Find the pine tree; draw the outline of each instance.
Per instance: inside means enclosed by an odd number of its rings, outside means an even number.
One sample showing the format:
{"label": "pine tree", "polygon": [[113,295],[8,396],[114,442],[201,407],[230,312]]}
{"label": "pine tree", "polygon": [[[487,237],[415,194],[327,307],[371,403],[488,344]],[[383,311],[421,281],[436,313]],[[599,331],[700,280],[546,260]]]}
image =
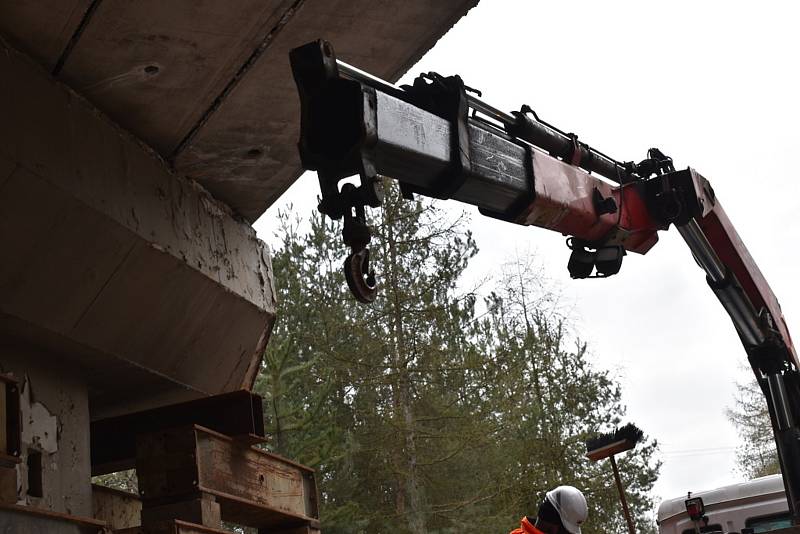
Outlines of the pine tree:
{"label": "pine tree", "polygon": [[[383,208],[374,214],[372,256],[381,288],[372,306],[355,304],[346,287],[340,267],[347,252],[341,243],[339,224],[313,214],[308,232],[298,233],[298,223],[284,215],[280,243],[273,260],[280,311],[265,358],[257,388],[265,398],[265,413],[273,449],[317,468],[324,530],[330,534],[391,531],[403,533],[508,532],[522,514],[534,514],[547,488],[571,483],[586,490],[593,511],[587,534],[622,525],[609,465],[587,463],[583,441],[590,432],[610,429],[624,414],[619,387],[610,375],[590,366],[585,345],[572,341],[552,294],[542,290],[541,278],[524,263],[515,264],[487,301],[484,317],[478,315],[475,293],[458,289],[464,271],[477,250],[464,217],[449,216],[430,201],[402,201],[396,187],[390,187]],[[652,459],[656,443],[647,442],[619,462],[640,527],[652,505],[649,494],[659,466]]]}
{"label": "pine tree", "polygon": [[391,517],[396,531],[417,533],[433,531],[444,522],[437,500],[452,497],[447,489],[440,491],[443,479],[439,473],[459,466],[458,456],[486,434],[474,428],[483,424],[462,400],[472,394],[464,374],[475,357],[473,294],[457,295],[456,283],[476,248],[462,217],[449,220],[429,202],[405,202],[394,187],[373,222],[376,233],[372,256],[382,282],[378,300],[370,307],[359,306],[348,297],[339,268],[345,254],[334,224],[314,214],[308,235],[298,236],[291,225],[284,224],[282,243],[273,260],[280,300],[291,304],[283,307],[262,367],[259,390],[265,395],[269,430],[276,450],[316,465],[320,472],[327,531],[351,531],[355,528],[379,528]]}
{"label": "pine tree", "polygon": [[[585,439],[600,431],[607,431],[618,425],[625,411],[621,401],[621,390],[608,372],[596,369],[589,361],[586,345],[577,340],[570,343],[565,318],[559,313],[558,295],[549,289],[530,257],[507,265],[498,289],[489,299],[491,326],[488,330],[494,338],[494,361],[504,369],[503,380],[498,382],[492,393],[494,406],[505,406],[507,411],[497,411],[508,469],[520,482],[503,495],[494,508],[506,515],[526,513],[534,514],[546,491],[560,484],[574,485],[584,491],[591,508],[590,520],[583,529],[587,534],[625,530],[609,462],[592,463],[585,458]],[[655,441],[646,441],[618,461],[630,506],[639,528],[650,526],[653,503],[650,494],[660,466],[653,457],[657,447]]]}
{"label": "pine tree", "polygon": [[370,529],[385,529],[387,518],[392,518],[392,531],[416,533],[432,532],[448,526],[450,521],[437,511],[452,493],[453,487],[438,473],[459,469],[461,452],[473,446],[481,424],[461,401],[471,393],[464,377],[475,350],[473,339],[474,295],[457,295],[457,283],[469,260],[477,251],[463,216],[450,220],[430,202],[402,200],[396,187],[391,187],[382,208],[373,222],[375,241],[373,252],[382,287],[375,303],[367,308],[360,308],[360,364],[363,374],[358,378],[356,403],[364,402],[358,416],[363,429],[358,438],[361,451],[353,461],[370,496],[383,496],[369,505],[373,512]]}
{"label": "pine tree", "polygon": [[735,401],[734,407],[727,411],[728,419],[738,428],[742,441],[737,451],[738,468],[741,473],[748,478],[755,478],[780,472],[780,468],[768,409],[764,395],[754,377],[743,383],[737,383],[738,392]]}

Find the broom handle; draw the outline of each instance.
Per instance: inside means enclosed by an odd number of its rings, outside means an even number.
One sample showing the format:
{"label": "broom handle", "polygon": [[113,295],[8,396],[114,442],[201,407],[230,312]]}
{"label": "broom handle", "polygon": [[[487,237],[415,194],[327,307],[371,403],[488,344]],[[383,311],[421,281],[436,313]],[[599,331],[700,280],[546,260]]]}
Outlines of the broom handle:
{"label": "broom handle", "polygon": [[635,534],[633,522],[629,510],[617,465],[614,455],[610,455],[610,460],[613,470],[615,481],[618,489],[624,515],[628,528],[629,534]]}

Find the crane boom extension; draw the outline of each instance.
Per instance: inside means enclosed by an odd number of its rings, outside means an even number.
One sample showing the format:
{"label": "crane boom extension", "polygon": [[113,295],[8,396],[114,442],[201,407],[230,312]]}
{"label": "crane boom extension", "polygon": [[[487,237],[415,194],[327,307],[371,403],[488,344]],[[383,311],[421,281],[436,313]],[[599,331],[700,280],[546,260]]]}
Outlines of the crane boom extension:
{"label": "crane boom extension", "polygon": [[[299,146],[303,166],[318,173],[322,196],[319,210],[335,219],[344,218],[343,241],[353,249],[344,266],[348,283],[359,301],[371,302],[377,289],[367,248],[370,238],[364,215],[364,206],[381,206],[381,176],[397,180],[404,194],[456,200],[477,206],[483,214],[517,224],[537,226],[565,234],[572,251],[568,266],[572,278],[603,277],[618,273],[625,252],[644,254],[658,241],[658,233],[674,224],[707,276],[707,282],[731,318],[768,403],[790,508],[796,519],[800,518],[800,364],[778,301],[716,198],[710,183],[693,169],[675,170],[670,158],[653,148],[641,163],[620,163],[540,119],[527,106],[509,115],[480,100],[457,76],[421,75],[412,85],[400,88],[337,60],[331,44],[318,40],[291,51],[291,63],[301,102],[301,135]],[[360,185],[339,185],[341,179],[360,175]]]}

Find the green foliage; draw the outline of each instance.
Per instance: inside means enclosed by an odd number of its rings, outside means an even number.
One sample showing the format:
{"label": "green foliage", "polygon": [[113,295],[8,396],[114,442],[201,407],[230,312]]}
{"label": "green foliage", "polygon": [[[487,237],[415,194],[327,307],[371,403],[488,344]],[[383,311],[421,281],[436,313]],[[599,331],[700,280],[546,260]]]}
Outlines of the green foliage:
{"label": "green foliage", "polygon": [[[265,356],[256,390],[265,397],[265,415],[273,449],[318,469],[323,527],[328,534],[390,531],[404,533],[509,532],[523,514],[534,514],[545,490],[560,484],[573,484],[585,490],[593,512],[585,533],[623,530],[609,464],[586,461],[584,439],[594,431],[611,429],[624,413],[619,388],[612,376],[589,365],[586,345],[573,340],[553,296],[525,262],[514,263],[485,302],[473,292],[461,290],[462,274],[478,250],[466,226],[466,216],[449,217],[430,203],[403,201],[394,187],[371,222],[376,234],[371,248],[381,287],[377,301],[371,306],[357,305],[349,294],[340,270],[346,251],[340,242],[338,225],[312,214],[307,232],[300,232],[301,221],[284,214],[279,234],[281,242],[273,257],[280,313]],[[634,513],[642,523],[652,507],[649,493],[659,468],[652,460],[656,443],[648,442],[619,460]]]}
{"label": "green foliage", "polygon": [[138,494],[138,481],[135,470],[132,469],[123,471],[92,477],[92,483],[98,485],[107,487],[135,494]]}
{"label": "green foliage", "polygon": [[[516,486],[495,503],[491,510],[498,512],[497,522],[519,510],[535,510],[547,490],[559,484],[573,485],[584,491],[591,506],[591,518],[583,531],[588,533],[625,530],[610,464],[606,461],[594,463],[585,458],[585,440],[594,434],[610,430],[619,424],[624,411],[619,387],[608,372],[595,369],[588,360],[586,345],[577,340],[569,341],[566,319],[558,313],[557,298],[542,282],[543,278],[529,259],[508,265],[498,285],[500,289],[489,297],[491,325],[486,334],[493,337],[493,363],[503,367],[506,380],[493,390],[493,404],[507,410],[496,412],[502,431],[501,455],[496,461],[510,461],[505,470],[525,482]],[[618,459],[626,494],[639,527],[648,525],[653,504],[649,492],[657,477],[659,466],[653,459],[657,444],[646,439],[643,444]]]}
{"label": "green foliage", "polygon": [[779,473],[780,469],[769,413],[765,398],[754,376],[749,381],[737,384],[738,393],[733,407],[727,411],[728,418],[737,427],[742,440],[737,452],[738,467],[741,474],[749,478],[754,478]]}

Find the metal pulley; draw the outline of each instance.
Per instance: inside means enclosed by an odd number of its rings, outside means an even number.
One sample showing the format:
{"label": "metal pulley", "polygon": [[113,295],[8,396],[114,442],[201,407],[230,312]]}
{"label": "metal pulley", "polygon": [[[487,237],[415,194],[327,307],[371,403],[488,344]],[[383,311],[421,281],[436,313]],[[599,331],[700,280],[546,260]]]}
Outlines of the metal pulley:
{"label": "metal pulley", "polygon": [[369,267],[369,249],[365,248],[357,252],[354,252],[347,256],[344,265],[344,273],[349,288],[356,300],[364,304],[370,304],[375,300],[377,293],[377,283],[374,270]]}
{"label": "metal pulley", "polygon": [[[371,239],[371,232],[366,223],[365,208],[363,204],[359,203],[344,212],[344,224],[342,232],[343,241],[351,250],[344,263],[344,275],[349,288],[356,300],[365,304],[369,304],[375,300],[378,287],[374,270],[369,266],[370,253],[367,247]],[[356,188],[351,184],[345,184],[342,189],[342,194],[351,198]]]}

